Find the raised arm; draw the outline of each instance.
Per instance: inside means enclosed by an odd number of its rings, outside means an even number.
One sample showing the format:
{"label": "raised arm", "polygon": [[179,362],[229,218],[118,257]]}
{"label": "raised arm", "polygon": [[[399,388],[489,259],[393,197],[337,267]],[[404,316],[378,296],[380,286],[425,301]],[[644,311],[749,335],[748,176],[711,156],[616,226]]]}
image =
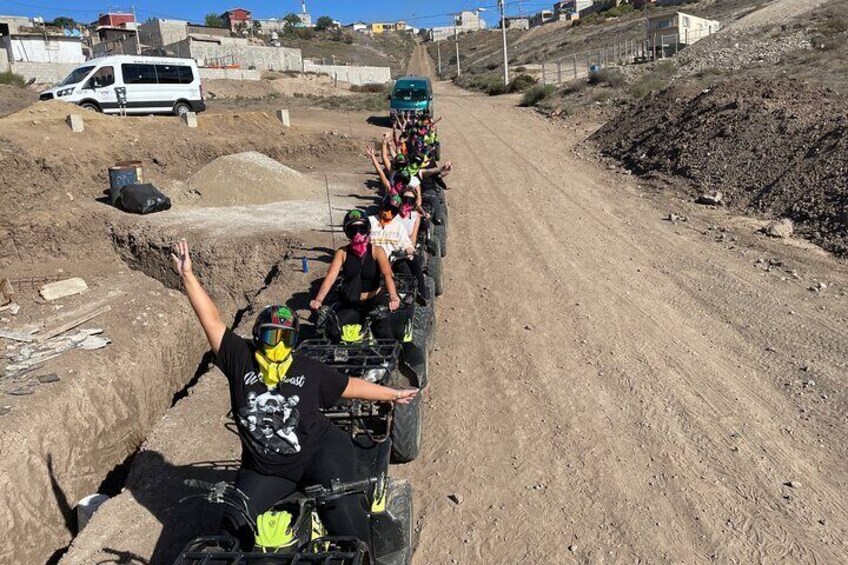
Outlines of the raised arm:
{"label": "raised arm", "polygon": [[421,215],[417,215],[415,223],[412,232],[410,236],[410,239],[413,243],[417,242],[418,236],[421,220]]}
{"label": "raised arm", "polygon": [[310,302],[310,306],[313,310],[317,310],[322,306],[323,302],[335,283],[341,270],[345,253],[342,248],[336,251],[327,273],[314,299]]}
{"label": "raised arm", "polygon": [[210,346],[214,353],[218,353],[226,328],[218,309],[195,276],[192,269],[192,263],[187,242],[183,239],[175,245],[175,253],[171,254],[174,269],[179,274],[189,300],[194,311],[205,333]]}
{"label": "raised arm", "polygon": [[384,280],[389,297],[389,309],[394,312],[400,305],[400,300],[395,285],[390,263],[382,247],[376,245],[372,245],[372,252],[377,263]]}
{"label": "raised arm", "polygon": [[392,156],[390,156],[389,146],[390,134],[385,132],[382,139],[382,153],[383,165],[386,170],[391,171],[393,170],[392,161]]}
{"label": "raised arm", "polygon": [[349,378],[347,386],[343,392],[342,397],[348,399],[357,399],[375,401],[396,402],[402,404],[408,404],[418,394],[418,389],[396,389],[374,384],[359,378]]}
{"label": "raised arm", "polygon": [[391,185],[388,178],[385,173],[384,169],[380,165],[375,155],[374,148],[370,146],[366,146],[366,156],[370,159],[375,170],[379,176],[387,194],[391,192]]}

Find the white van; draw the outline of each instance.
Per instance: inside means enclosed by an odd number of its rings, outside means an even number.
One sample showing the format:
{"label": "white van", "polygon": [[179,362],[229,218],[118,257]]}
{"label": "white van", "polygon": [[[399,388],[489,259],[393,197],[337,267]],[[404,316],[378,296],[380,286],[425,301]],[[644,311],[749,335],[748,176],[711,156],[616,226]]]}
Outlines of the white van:
{"label": "white van", "polygon": [[94,59],[86,62],[76,69],[57,86],[41,93],[40,100],[56,99],[77,104],[86,109],[107,113],[118,113],[122,111],[131,114],[171,113],[179,116],[191,111],[198,112],[205,110],[205,104],[197,62],[191,59],[121,55]]}

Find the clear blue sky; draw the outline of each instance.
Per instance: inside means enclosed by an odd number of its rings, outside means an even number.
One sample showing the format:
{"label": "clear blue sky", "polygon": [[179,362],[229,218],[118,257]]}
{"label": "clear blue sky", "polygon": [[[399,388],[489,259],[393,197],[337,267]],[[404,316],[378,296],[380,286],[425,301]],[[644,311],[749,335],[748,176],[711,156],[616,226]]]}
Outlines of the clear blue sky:
{"label": "clear blue sky", "polygon": [[[135,9],[139,20],[155,17],[190,20],[196,22],[202,22],[204,15],[210,12],[222,12],[238,6],[251,10],[256,18],[281,17],[290,12],[300,12],[300,0],[185,0],[178,2],[171,0],[131,0],[125,4],[108,0],[101,2],[90,0],[0,0],[0,15],[41,16],[48,20],[58,16],[68,16],[83,22],[94,21],[100,12]],[[362,1],[328,0],[307,0],[307,8],[314,19],[322,15],[328,15],[345,23],[356,21],[391,21],[401,19],[416,27],[431,27],[435,25],[449,25],[451,21],[450,13],[480,7],[486,7],[485,19],[491,26],[497,22],[497,0],[430,0],[426,1],[404,0],[366,0]],[[525,14],[552,6],[553,1],[527,0],[506,0],[507,15],[518,14],[522,7]]]}

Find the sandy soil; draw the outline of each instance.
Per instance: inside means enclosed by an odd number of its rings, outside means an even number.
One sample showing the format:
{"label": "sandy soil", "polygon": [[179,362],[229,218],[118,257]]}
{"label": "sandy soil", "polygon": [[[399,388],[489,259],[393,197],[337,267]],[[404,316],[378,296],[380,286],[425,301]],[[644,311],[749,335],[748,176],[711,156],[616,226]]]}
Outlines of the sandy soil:
{"label": "sandy soil", "polygon": [[[588,159],[578,144],[589,132],[549,123],[510,102],[437,86],[445,153],[456,165],[451,181],[451,250],[446,264],[447,292],[438,305],[440,331],[422,455],[415,463],[393,470],[414,484],[420,540],[414,563],[655,563],[748,562],[841,563],[847,560],[846,396],[842,381],[848,350],[848,267],[808,245],[764,240],[749,220],[644,193],[637,180]],[[232,458],[234,438],[227,432],[221,378],[210,380],[171,411],[146,445],[144,461],[135,466],[126,492],[107,504],[71,548],[65,563],[95,563],[109,556],[165,564],[193,529],[186,519],[200,508],[176,506],[184,473],[226,478],[227,469],[210,469],[209,461]],[[262,291],[304,300],[309,280],[293,274]],[[663,222],[670,208],[688,214],[686,223]],[[828,291],[815,294],[806,289],[813,279],[828,280]],[[199,527],[215,521],[206,513]]]}

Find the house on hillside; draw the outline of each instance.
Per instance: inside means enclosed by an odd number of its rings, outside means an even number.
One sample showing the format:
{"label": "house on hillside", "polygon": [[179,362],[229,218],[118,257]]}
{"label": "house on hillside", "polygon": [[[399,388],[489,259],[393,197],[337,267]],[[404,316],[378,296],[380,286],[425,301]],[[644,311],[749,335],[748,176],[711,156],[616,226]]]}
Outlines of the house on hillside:
{"label": "house on hillside", "polygon": [[530,28],[529,17],[527,16],[515,16],[511,17],[506,17],[504,22],[507,29],[527,30]]}
{"label": "house on hillside", "polygon": [[456,16],[454,25],[450,26],[440,26],[431,28],[429,34],[429,41],[439,41],[452,37],[457,33],[463,33],[469,31],[478,31],[486,28],[486,22],[480,15],[480,11],[462,11]]}
{"label": "house on hillside", "polygon": [[534,28],[539,27],[548,23],[554,20],[554,12],[551,10],[542,10],[529,17],[529,27]]}
{"label": "house on hillside", "polygon": [[251,24],[251,12],[243,8],[233,8],[220,15],[226,26],[233,33],[241,29],[248,28]]}
{"label": "house on hillside", "polygon": [[557,2],[553,5],[553,20],[561,21],[566,20],[575,20],[590,13],[596,2],[593,0],[565,0]]}
{"label": "house on hillside", "polygon": [[345,28],[355,32],[366,33],[368,29],[368,25],[364,22],[358,21],[344,26]]}
{"label": "house on hillside", "polygon": [[721,26],[720,22],[703,18],[680,12],[665,12],[657,14],[650,14],[647,19],[647,39],[657,54],[663,56],[669,55],[684,47],[707,37],[720,30]]}
{"label": "house on hillside", "polygon": [[99,57],[116,54],[139,54],[139,43],[137,39],[138,27],[134,14],[119,12],[100,13],[97,21],[87,25],[90,32],[88,40],[94,57]]}
{"label": "house on hillside", "polygon": [[[188,36],[188,22],[183,20],[152,19],[138,26],[138,34],[141,45],[148,48],[159,49],[187,38]],[[230,33],[224,28],[228,35]]]}

